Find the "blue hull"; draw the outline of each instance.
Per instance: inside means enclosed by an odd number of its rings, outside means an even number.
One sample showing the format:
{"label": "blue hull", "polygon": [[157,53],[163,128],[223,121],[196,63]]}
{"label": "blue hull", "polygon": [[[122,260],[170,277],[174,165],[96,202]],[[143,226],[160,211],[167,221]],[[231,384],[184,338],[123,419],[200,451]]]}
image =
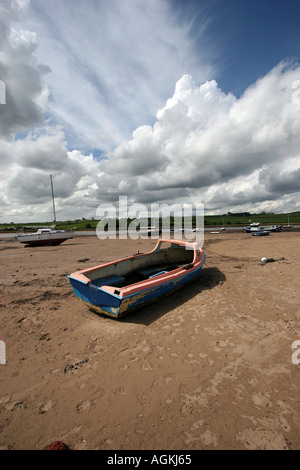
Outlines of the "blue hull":
{"label": "blue hull", "polygon": [[244,227],[243,230],[244,232],[251,233],[256,233],[262,231],[275,232],[279,232],[282,230],[282,226],[281,225],[277,225],[275,226],[262,226],[257,228],[255,227]]}
{"label": "blue hull", "polygon": [[252,232],[251,235],[254,236],[266,236],[270,234],[270,231],[258,231],[256,232]]}
{"label": "blue hull", "polygon": [[68,276],[72,285],[75,296],[88,305],[89,307],[97,312],[117,318],[129,313],[144,306],[157,301],[162,298],[167,296],[191,282],[195,280],[199,275],[203,265],[202,265],[197,269],[189,272],[177,279],[169,282],[166,282],[154,287],[140,291],[137,293],[123,297],[107,292],[100,287],[98,287],[92,284],[86,284],[79,281]]}

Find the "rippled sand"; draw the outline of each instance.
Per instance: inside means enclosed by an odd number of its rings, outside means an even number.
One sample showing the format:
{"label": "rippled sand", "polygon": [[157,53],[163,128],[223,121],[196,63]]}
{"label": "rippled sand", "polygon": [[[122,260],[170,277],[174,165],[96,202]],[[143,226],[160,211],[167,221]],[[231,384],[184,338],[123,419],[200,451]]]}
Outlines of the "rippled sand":
{"label": "rippled sand", "polygon": [[[198,280],[167,299],[119,320],[97,316],[75,297],[66,275],[75,270],[148,250],[154,247],[156,240],[100,240],[96,237],[75,238],[57,247],[26,248],[15,241],[0,242],[1,262],[1,309],[0,338],[6,345],[6,364],[0,364],[0,449],[42,449],[53,441],[61,440],[73,449],[152,449],[156,450],[233,449],[300,449],[299,364],[292,362],[293,342],[300,339],[299,319],[300,253],[300,232],[271,234],[267,237],[253,237],[249,234],[224,232],[217,234],[206,234],[204,247],[207,257],[206,263]],[[264,265],[260,261],[263,256],[276,260]]]}

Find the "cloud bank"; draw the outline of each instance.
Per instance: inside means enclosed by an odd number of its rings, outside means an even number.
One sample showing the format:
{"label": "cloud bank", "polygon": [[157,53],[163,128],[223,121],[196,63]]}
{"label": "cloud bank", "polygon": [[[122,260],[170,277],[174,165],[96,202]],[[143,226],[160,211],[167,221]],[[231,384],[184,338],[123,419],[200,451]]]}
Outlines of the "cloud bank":
{"label": "cloud bank", "polygon": [[148,202],[158,199],[180,199],[182,193],[182,202],[188,195],[192,200],[205,202],[206,208],[223,211],[229,208],[263,209],[281,209],[280,204],[296,200],[299,191],[300,147],[300,118],[299,107],[293,103],[291,85],[300,74],[300,67],[282,62],[254,84],[238,99],[232,95],[223,93],[214,80],[197,85],[191,76],[185,75],[177,82],[174,93],[163,108],[157,112],[157,120],[153,127],[143,126],[135,130],[132,140],[122,144],[109,155],[109,160],[102,164],[105,174],[114,174],[114,179],[119,181],[119,187],[131,178],[134,178],[135,193]]}
{"label": "cloud bank", "polygon": [[[261,77],[238,98],[221,90],[214,79],[208,78],[214,70],[201,58],[201,72],[193,64],[186,23],[180,27],[173,18],[168,21],[168,3],[154,2],[148,16],[141,11],[141,1],[133,2],[134,8],[114,16],[112,7],[105,9],[102,2],[96,3],[103,22],[114,26],[111,31],[97,29],[90,10],[85,18],[102,54],[96,56],[94,47],[84,58],[84,30],[75,30],[78,40],[74,42],[74,15],[63,25],[62,11],[48,12],[42,9],[37,23],[37,9],[32,12],[35,31],[19,28],[18,22],[30,7],[29,1],[14,0],[1,3],[1,17],[5,28],[1,29],[0,76],[6,86],[6,104],[0,104],[0,222],[51,221],[51,193],[49,175],[53,175],[58,219],[95,218],[98,205],[105,202],[117,203],[120,195],[127,195],[129,202],[151,203],[202,202],[208,212],[223,213],[230,211],[279,211],[300,210],[300,104],[293,100],[294,84],[300,77],[300,64],[284,61],[278,64],[266,75]],[[158,27],[140,50],[141,44],[136,44],[140,28],[146,33],[155,22]],[[120,27],[128,24],[133,12],[140,15],[134,32],[128,31],[126,38]],[[172,58],[167,66],[171,69],[161,74],[162,85],[157,91],[153,88],[168,53]],[[178,59],[184,72],[184,64],[196,74],[184,73],[176,78],[175,64]],[[162,44],[166,45],[157,62],[152,63],[154,48]],[[109,44],[119,61],[114,64],[103,40],[110,37]],[[93,151],[86,151],[87,147],[101,149],[101,158]],[[121,70],[131,70],[131,77],[122,77]],[[169,39],[178,35],[182,45]],[[116,117],[118,108],[121,114],[123,125]],[[49,38],[50,32],[57,38],[50,44]],[[164,6],[162,13],[157,9],[159,4]],[[55,19],[55,32],[50,28]],[[169,86],[173,79],[173,91]],[[130,127],[133,135],[128,137]]]}

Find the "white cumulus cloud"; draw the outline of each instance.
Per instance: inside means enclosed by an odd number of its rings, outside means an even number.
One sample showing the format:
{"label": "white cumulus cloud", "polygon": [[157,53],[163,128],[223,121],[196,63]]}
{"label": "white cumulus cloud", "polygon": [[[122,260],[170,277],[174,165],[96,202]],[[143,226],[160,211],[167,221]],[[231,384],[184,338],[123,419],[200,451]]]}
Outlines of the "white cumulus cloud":
{"label": "white cumulus cloud", "polygon": [[197,85],[192,77],[185,75],[177,82],[173,96],[167,100],[166,105],[157,112],[157,120],[153,127],[148,126],[139,128],[133,133],[133,138],[110,153],[108,162],[102,164],[106,172],[114,172],[116,178],[135,176],[135,188],[147,191],[149,202],[156,199],[156,192],[160,190],[160,197],[170,198],[170,191],[173,187],[173,195],[180,198],[180,193],[205,202],[211,208],[231,207],[231,205],[251,208],[253,203],[261,202],[266,199],[272,199],[299,191],[298,179],[300,164],[300,118],[299,107],[292,102],[292,83],[300,74],[300,67],[283,62],[271,70],[266,76],[261,78],[254,84],[238,99],[232,95],[223,93],[214,80]]}
{"label": "white cumulus cloud", "polygon": [[172,14],[169,2],[132,0],[122,10],[114,8],[121,2],[76,2],[77,9],[72,8],[73,2],[41,1],[3,0],[0,6],[0,80],[4,81],[6,90],[6,104],[0,104],[0,217],[2,221],[51,220],[51,196],[49,175],[53,174],[58,218],[65,219],[96,216],[96,207],[103,202],[117,202],[120,195],[126,195],[129,202],[145,203],[164,202],[203,202],[207,210],[224,213],[230,210],[299,210],[300,142],[300,105],[293,100],[294,85],[300,77],[300,64],[283,61],[255,82],[239,97],[224,92],[213,78],[215,68],[210,64],[205,53],[199,55],[197,63],[189,34],[191,25]]}

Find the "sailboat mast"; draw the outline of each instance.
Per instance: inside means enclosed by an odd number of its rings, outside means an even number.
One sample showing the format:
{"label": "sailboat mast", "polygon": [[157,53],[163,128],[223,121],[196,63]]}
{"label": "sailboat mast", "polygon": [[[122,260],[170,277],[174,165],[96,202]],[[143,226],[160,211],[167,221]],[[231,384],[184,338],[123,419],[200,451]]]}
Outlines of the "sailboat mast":
{"label": "sailboat mast", "polygon": [[56,215],[55,208],[54,193],[53,186],[52,175],[50,175],[51,186],[52,194],[53,207],[54,219],[54,223],[56,227]]}

